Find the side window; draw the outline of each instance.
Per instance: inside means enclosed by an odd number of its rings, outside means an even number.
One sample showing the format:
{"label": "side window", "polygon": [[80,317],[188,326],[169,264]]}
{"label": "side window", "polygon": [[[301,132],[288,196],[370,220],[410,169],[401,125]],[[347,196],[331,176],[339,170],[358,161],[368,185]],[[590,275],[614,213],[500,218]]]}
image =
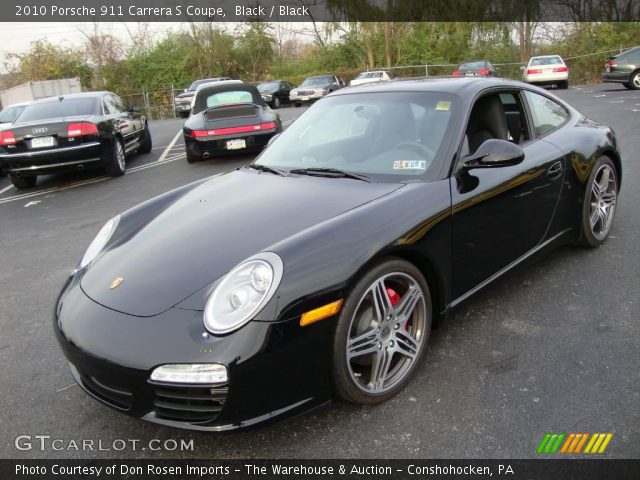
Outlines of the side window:
{"label": "side window", "polygon": [[127,109],[123,101],[119,96],[115,95],[113,95],[114,102],[119,112],[125,112]]}
{"label": "side window", "polygon": [[564,124],[569,119],[569,114],[567,110],[559,104],[552,100],[542,95],[525,90],[525,95],[530,108],[536,137],[540,137],[554,130]]}
{"label": "side window", "polygon": [[635,65],[640,65],[640,47],[639,49],[632,50],[628,56],[629,57],[628,62]]}
{"label": "side window", "polygon": [[103,100],[105,114],[109,115],[114,114],[121,113],[121,110],[116,99],[113,95],[106,95]]}

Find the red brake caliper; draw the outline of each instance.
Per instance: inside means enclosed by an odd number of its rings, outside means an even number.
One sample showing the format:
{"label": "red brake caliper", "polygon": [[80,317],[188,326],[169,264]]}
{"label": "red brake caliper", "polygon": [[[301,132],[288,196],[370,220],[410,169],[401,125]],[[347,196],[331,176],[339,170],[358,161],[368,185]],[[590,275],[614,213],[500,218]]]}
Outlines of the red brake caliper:
{"label": "red brake caliper", "polygon": [[394,289],[390,288],[386,288],[386,291],[391,303],[391,305],[396,306],[394,305],[398,304],[401,298],[400,296]]}
{"label": "red brake caliper", "polygon": [[[390,300],[391,305],[393,306],[397,305],[400,301],[401,297],[394,289],[386,287],[386,291],[388,296]],[[409,326],[408,324],[409,323],[405,324],[405,330],[408,330]]]}

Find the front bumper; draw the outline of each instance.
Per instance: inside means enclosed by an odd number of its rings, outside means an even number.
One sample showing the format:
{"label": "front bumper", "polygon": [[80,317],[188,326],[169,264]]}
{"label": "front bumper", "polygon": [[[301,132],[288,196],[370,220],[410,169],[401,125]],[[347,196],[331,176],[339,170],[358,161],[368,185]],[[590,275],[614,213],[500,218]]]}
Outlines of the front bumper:
{"label": "front bumper", "polygon": [[[71,277],[58,301],[54,324],[56,335],[77,382],[85,391],[101,402],[128,415],[161,424],[188,429],[217,431],[243,428],[302,412],[325,403],[330,400],[329,349],[331,342],[331,322],[323,322],[303,328],[298,326],[298,319],[284,322],[250,322],[234,333],[224,336],[203,336],[204,328],[201,311],[173,308],[153,317],[135,317],[103,307],[86,296],[79,285],[79,279]],[[168,363],[219,363],[227,366],[229,378],[228,384],[203,386],[158,384],[149,382],[151,372],[155,367]]]}
{"label": "front bumper", "polygon": [[316,92],[302,95],[296,93],[290,93],[290,102],[295,103],[308,103],[313,102],[325,96],[327,93]]}
{"label": "front bumper", "polygon": [[97,142],[92,142],[88,144],[45,150],[36,150],[28,152],[12,153],[0,153],[0,163],[4,172],[15,175],[26,176],[81,170],[85,168],[101,166],[103,163],[101,143]]}

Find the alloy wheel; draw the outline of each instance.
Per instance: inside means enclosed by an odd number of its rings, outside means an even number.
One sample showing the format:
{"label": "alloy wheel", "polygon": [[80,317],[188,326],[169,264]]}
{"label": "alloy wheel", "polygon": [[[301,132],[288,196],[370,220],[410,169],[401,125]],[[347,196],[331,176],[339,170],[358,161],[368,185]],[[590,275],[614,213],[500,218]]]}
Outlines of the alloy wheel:
{"label": "alloy wheel", "polygon": [[632,84],[636,89],[640,89],[640,72],[637,72],[632,79]]}
{"label": "alloy wheel", "polygon": [[379,277],[365,292],[359,302],[350,321],[345,353],[349,372],[352,380],[359,389],[368,394],[386,394],[409,375],[427,337],[427,312],[424,294],[418,282],[411,276],[403,272],[392,272]]}
{"label": "alloy wheel", "polygon": [[591,188],[589,218],[591,231],[596,239],[602,241],[608,234],[611,227],[614,216],[617,198],[617,186],[615,173],[612,167],[607,164],[602,164],[595,174]]}
{"label": "alloy wheel", "polygon": [[123,172],[125,169],[125,154],[124,149],[120,140],[116,140],[116,159],[119,167]]}

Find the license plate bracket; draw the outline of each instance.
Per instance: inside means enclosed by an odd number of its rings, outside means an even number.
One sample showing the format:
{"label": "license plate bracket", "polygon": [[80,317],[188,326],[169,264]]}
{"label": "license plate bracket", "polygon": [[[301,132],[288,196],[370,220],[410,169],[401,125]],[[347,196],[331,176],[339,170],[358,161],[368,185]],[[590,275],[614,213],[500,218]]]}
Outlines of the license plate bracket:
{"label": "license plate bracket", "polygon": [[52,136],[45,136],[41,137],[35,137],[31,139],[30,143],[30,147],[33,149],[38,148],[42,148],[51,147],[55,146],[55,138]]}
{"label": "license plate bracket", "polygon": [[226,145],[226,149],[229,150],[235,150],[242,149],[246,148],[246,140],[244,139],[230,139],[232,140],[227,140]]}

